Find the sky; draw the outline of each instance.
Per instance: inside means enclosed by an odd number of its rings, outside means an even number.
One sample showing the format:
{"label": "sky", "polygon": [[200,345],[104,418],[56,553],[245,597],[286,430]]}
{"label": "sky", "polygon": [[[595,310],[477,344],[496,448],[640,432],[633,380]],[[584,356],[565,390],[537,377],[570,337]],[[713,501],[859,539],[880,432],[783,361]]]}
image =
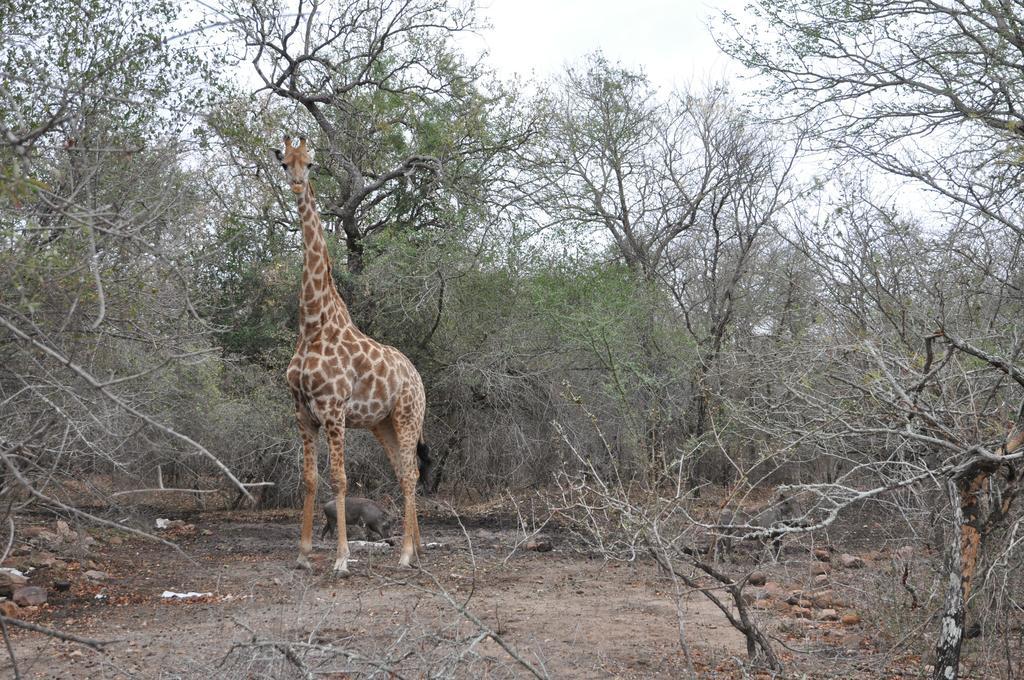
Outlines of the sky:
{"label": "sky", "polygon": [[463,40],[467,50],[488,51],[487,62],[503,76],[514,75],[545,77],[560,72],[565,66],[598,49],[609,59],[631,68],[642,67],[655,85],[666,91],[691,84],[701,84],[736,77],[741,68],[719,51],[708,30],[708,23],[722,9],[742,13],[742,0],[552,0],[480,0],[480,13],[493,27]]}

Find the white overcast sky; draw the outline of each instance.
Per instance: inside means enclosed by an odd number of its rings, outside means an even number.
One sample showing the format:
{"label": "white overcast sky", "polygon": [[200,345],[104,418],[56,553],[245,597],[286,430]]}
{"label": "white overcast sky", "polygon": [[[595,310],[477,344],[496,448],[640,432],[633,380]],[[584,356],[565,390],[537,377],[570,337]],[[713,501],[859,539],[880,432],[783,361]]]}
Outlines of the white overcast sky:
{"label": "white overcast sky", "polygon": [[611,60],[632,68],[643,68],[655,85],[664,90],[693,83],[700,84],[729,78],[733,81],[742,69],[717,49],[708,29],[709,21],[723,8],[738,14],[742,12],[743,0],[722,0],[716,3],[705,0],[480,0],[480,13],[493,27],[463,41],[467,50],[488,50],[488,61],[500,74],[545,77],[561,71],[565,64],[575,62],[585,55],[599,49]]}

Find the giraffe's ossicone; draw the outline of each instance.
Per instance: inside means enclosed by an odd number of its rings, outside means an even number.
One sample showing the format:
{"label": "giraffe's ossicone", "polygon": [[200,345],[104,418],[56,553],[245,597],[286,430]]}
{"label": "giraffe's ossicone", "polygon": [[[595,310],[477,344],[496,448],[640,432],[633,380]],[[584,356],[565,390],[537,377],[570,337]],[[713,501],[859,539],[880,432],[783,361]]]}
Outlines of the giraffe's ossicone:
{"label": "giraffe's ossicone", "polygon": [[294,355],[287,368],[287,380],[294,402],[303,448],[304,464],[303,473],[304,499],[298,564],[305,568],[311,567],[308,556],[312,548],[312,527],[318,475],[315,447],[320,428],[325,429],[330,449],[330,472],[338,517],[336,573],[346,575],[349,552],[345,524],[345,499],[347,484],[344,462],[344,436],[346,426],[370,430],[381,443],[396,474],[404,497],[404,533],[399,566],[410,566],[413,556],[419,557],[420,543],[415,494],[420,471],[430,459],[422,435],[426,399],[421,378],[411,361],[398,350],[374,340],[357,329],[333,281],[327,246],[309,180],[314,154],[303,137],[297,146],[285,135],[283,150],[273,149],[297,198],[304,243],[304,261],[299,303],[299,335]]}

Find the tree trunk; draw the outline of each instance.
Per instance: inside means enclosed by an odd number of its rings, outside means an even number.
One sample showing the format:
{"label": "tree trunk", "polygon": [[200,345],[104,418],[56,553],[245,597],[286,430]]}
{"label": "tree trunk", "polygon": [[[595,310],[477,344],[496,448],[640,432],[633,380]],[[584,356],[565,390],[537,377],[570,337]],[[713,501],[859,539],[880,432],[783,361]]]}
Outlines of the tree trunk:
{"label": "tree trunk", "polygon": [[350,275],[357,276],[363,273],[365,267],[364,252],[364,242],[361,234],[354,227],[351,229],[345,228],[347,255],[347,264]]}
{"label": "tree trunk", "polygon": [[[946,554],[946,572],[948,576],[947,592],[941,621],[940,634],[936,649],[936,660],[932,680],[954,680],[958,677],[959,661],[964,632],[965,608],[966,597],[964,580],[963,541],[963,532],[966,527],[962,507],[962,500],[956,482],[950,479],[947,483],[947,491],[954,514],[954,539],[948,542]],[[958,542],[955,537],[962,537]]]}
{"label": "tree trunk", "polygon": [[[950,541],[947,551],[947,570],[949,581],[939,640],[936,651],[937,658],[933,678],[937,680],[953,680],[957,678],[961,643],[963,639],[966,604],[969,597],[980,558],[982,545],[992,524],[981,516],[980,496],[985,494],[991,471],[989,467],[983,467],[972,476],[949,480],[947,488],[954,514],[954,540]],[[1004,447],[999,451],[1005,455],[1008,447]]]}

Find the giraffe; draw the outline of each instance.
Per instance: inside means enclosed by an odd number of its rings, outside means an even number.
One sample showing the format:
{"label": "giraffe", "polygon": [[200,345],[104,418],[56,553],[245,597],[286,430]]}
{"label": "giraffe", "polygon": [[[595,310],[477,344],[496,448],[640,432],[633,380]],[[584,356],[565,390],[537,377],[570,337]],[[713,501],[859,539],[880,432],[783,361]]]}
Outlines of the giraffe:
{"label": "giraffe", "polygon": [[295,353],[287,368],[287,380],[294,404],[304,455],[303,475],[304,499],[298,562],[300,568],[311,569],[308,557],[312,547],[312,525],[318,473],[315,446],[320,427],[325,430],[330,450],[330,477],[336,497],[337,553],[333,568],[335,575],[347,576],[349,552],[345,519],[346,475],[344,465],[344,436],[346,426],[370,430],[382,445],[398,479],[404,498],[404,533],[399,566],[408,568],[414,556],[419,559],[420,543],[415,494],[420,473],[426,471],[430,456],[422,435],[426,399],[421,378],[411,361],[397,349],[375,341],[357,329],[333,281],[329,254],[309,179],[314,153],[303,136],[296,147],[285,134],[283,150],[273,149],[297,200],[304,241],[304,263],[299,305],[299,335]]}

